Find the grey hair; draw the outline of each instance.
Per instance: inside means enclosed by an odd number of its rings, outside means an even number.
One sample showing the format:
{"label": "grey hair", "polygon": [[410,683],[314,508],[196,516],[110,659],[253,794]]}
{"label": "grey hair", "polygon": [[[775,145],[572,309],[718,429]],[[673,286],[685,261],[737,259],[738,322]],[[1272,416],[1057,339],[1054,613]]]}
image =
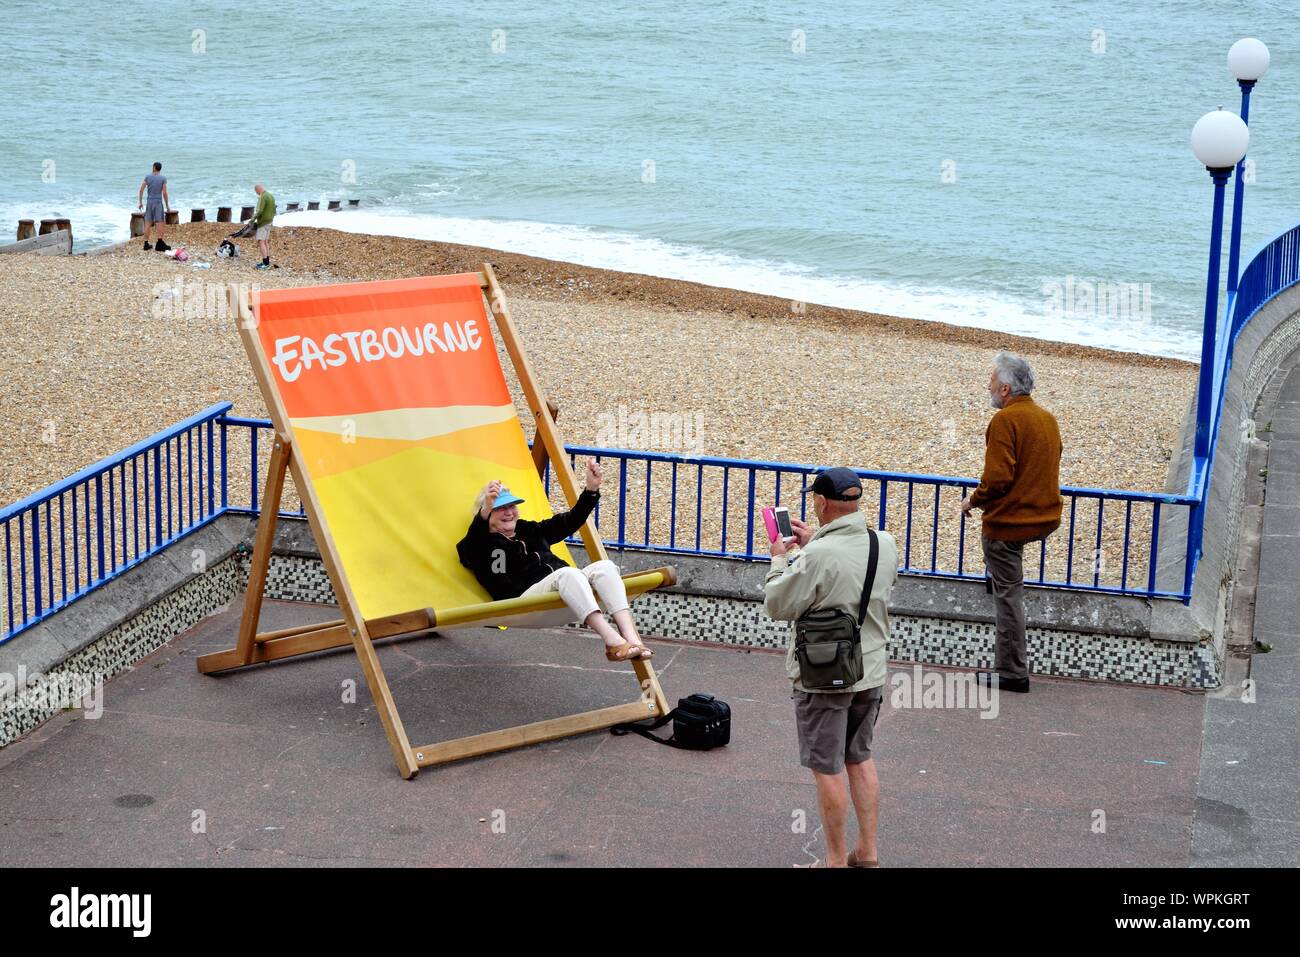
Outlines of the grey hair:
{"label": "grey hair", "polygon": [[480,490],[475,499],[474,510],[475,514],[481,514],[481,512],[486,500],[486,488]]}
{"label": "grey hair", "polygon": [[995,355],[993,362],[994,372],[1001,383],[1010,387],[1012,395],[1029,395],[1033,390],[1036,383],[1034,370],[1028,361],[1016,354],[1003,349]]}

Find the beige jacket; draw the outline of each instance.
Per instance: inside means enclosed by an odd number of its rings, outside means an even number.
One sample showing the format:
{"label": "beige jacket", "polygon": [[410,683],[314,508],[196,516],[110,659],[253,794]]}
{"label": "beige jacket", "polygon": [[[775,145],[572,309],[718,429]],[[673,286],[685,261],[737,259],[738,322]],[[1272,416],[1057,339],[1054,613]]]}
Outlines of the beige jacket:
{"label": "beige jacket", "polygon": [[[806,612],[835,608],[857,616],[868,562],[869,542],[866,517],[861,511],[835,519],[817,530],[806,547],[791,555],[775,556],[765,581],[765,609],[773,619],[793,622]],[[888,600],[897,577],[898,559],[896,543],[890,534],[878,531],[879,555],[867,613],[860,632],[864,665],[864,679],[845,691],[815,691],[810,693],[851,693],[881,686],[886,682],[887,644],[889,633]],[[786,661],[787,674],[794,682],[794,689],[802,692],[792,630]]]}

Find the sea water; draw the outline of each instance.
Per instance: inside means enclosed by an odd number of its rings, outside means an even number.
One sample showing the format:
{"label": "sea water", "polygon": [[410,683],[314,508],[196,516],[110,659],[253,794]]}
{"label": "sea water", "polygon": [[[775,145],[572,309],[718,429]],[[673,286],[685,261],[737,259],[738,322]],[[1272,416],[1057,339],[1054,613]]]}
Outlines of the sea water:
{"label": "sea water", "polygon": [[1199,354],[1212,197],[1211,181],[1188,147],[1191,125],[1208,109],[1238,109],[1240,93],[1224,62],[1231,41],[1250,34],[1270,44],[1274,64],[1254,93],[1243,254],[1300,218],[1300,66],[1293,52],[1300,10],[1291,2],[1042,2],[1038,0],[782,3],[615,0],[593,4],[490,0],[435,2],[77,2],[1,0],[0,238],[22,217],[70,216],[79,248],[125,239],[142,177],[159,160],[183,222],[193,207],[253,205],[258,181],[286,203],[361,198],[362,209],[280,215],[275,222],[444,240],[772,294],[791,299],[791,336],[798,336],[799,303],[815,302],[1128,350],[1194,358]]}

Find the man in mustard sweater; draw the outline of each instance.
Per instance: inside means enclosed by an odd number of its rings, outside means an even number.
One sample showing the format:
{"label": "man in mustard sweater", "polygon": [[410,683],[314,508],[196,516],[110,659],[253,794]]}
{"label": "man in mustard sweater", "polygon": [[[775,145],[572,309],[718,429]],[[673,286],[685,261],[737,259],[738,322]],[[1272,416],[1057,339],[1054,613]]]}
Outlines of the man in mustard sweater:
{"label": "man in mustard sweater", "polygon": [[987,427],[985,463],[979,486],[963,500],[962,509],[968,516],[974,507],[982,510],[982,544],[990,590],[995,598],[997,628],[994,672],[977,672],[977,681],[993,683],[1003,691],[1029,692],[1029,685],[1023,601],[1023,550],[1027,544],[1043,540],[1060,526],[1062,507],[1059,479],[1062,444],[1056,418],[1030,397],[1036,380],[1030,363],[1013,353],[1002,351],[995,356],[989,385],[990,403],[997,411]]}

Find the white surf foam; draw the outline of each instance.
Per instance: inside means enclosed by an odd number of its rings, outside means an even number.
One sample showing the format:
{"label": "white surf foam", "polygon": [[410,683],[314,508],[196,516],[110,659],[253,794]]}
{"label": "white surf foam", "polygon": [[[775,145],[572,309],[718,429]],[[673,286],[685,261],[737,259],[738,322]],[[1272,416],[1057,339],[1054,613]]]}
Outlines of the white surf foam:
{"label": "white surf foam", "polygon": [[669,278],[787,298],[794,302],[812,303],[995,330],[1017,335],[1151,354],[1196,359],[1199,347],[1188,335],[1145,323],[1050,317],[1045,302],[1028,302],[997,294],[864,281],[853,277],[820,275],[793,263],[749,259],[611,230],[514,220],[491,220],[435,215],[419,215],[391,209],[298,212],[278,215],[276,224],[332,228],[349,232],[422,239],[485,247],[589,266]]}
{"label": "white surf foam", "polygon": [[72,221],[74,242],[77,250],[91,246],[122,241],[130,237],[130,215],[137,210],[132,207],[105,202],[75,201],[68,202],[42,201],[0,206],[0,224],[16,224],[19,219],[33,219],[38,229],[42,218],[63,217]]}

